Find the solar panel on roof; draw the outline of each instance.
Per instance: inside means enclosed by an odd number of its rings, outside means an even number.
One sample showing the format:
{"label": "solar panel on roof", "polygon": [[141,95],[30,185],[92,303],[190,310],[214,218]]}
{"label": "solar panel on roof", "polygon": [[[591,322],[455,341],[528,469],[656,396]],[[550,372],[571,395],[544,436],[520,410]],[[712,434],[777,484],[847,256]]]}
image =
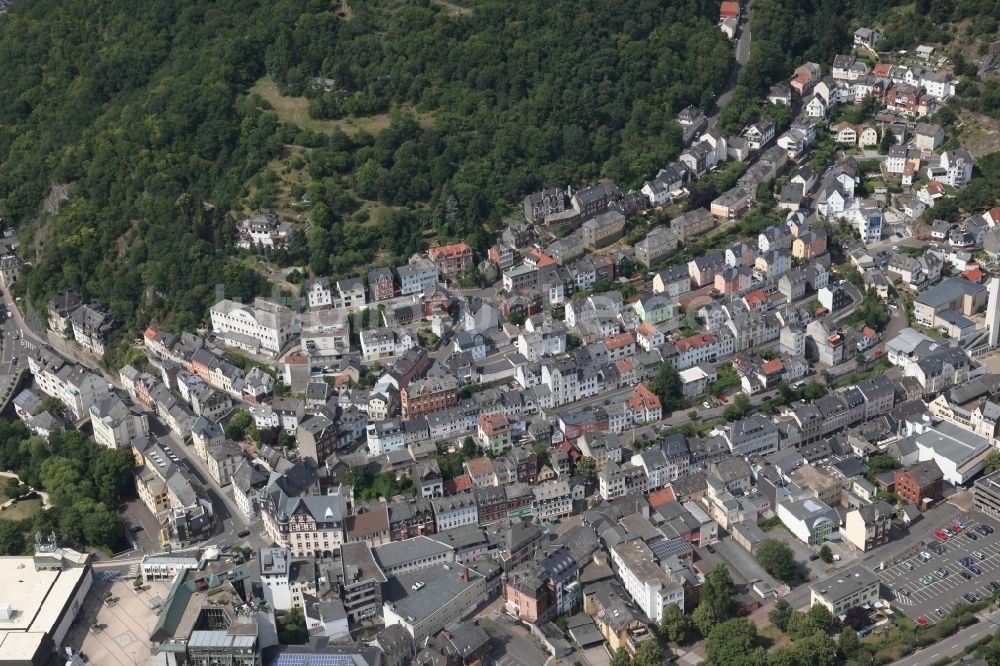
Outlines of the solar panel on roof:
{"label": "solar panel on roof", "polygon": [[279,654],[276,659],[272,662],[272,666],[355,666],[355,662],[351,657],[343,655],[305,654],[286,654]]}

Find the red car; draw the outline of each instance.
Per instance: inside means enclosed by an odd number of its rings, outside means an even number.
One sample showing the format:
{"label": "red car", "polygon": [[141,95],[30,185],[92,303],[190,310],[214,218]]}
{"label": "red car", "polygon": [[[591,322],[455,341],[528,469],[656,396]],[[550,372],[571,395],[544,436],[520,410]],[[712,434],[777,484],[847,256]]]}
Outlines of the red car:
{"label": "red car", "polygon": [[924,616],[921,616],[916,619],[916,621],[919,625],[924,626],[928,624],[928,622]]}
{"label": "red car", "polygon": [[925,241],[926,239],[927,238],[923,235],[919,235],[915,238],[920,241]]}
{"label": "red car", "polygon": [[729,402],[727,397],[723,395],[721,395],[717,398],[723,403],[727,403]]}
{"label": "red car", "polygon": [[954,533],[958,534],[962,532],[962,528],[956,524],[951,524],[951,528]]}
{"label": "red car", "polygon": [[934,532],[934,535],[942,541],[947,541],[948,537],[943,531],[939,529]]}

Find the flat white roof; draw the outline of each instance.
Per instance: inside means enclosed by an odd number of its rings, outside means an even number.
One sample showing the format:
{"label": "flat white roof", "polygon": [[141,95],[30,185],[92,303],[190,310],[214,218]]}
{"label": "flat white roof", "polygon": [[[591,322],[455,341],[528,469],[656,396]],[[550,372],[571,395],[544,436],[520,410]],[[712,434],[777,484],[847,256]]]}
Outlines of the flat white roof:
{"label": "flat white roof", "polygon": [[60,620],[67,602],[72,596],[83,576],[90,575],[90,569],[84,566],[52,571],[46,570],[36,571],[33,558],[29,556],[17,557],[0,557],[0,604],[9,604],[13,617],[7,622],[0,621],[0,653],[6,658],[21,658],[30,659],[35,653],[38,643],[45,634],[52,634]]}

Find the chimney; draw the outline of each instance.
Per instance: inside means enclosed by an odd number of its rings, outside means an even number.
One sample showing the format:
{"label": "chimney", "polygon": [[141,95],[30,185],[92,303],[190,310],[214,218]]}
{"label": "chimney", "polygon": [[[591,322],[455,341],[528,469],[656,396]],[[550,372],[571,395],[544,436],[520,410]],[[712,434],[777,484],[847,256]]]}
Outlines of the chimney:
{"label": "chimney", "polygon": [[465,566],[463,572],[462,577],[461,577],[463,581],[468,582],[469,580],[469,570],[467,566]]}

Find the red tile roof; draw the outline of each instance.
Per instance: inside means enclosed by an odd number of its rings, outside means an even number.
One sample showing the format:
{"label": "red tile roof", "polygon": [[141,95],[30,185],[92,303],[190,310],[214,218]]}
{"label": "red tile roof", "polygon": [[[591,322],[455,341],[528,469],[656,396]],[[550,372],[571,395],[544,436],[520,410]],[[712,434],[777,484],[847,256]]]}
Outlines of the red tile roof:
{"label": "red tile roof", "polygon": [[634,335],[630,332],[625,332],[605,339],[604,342],[607,349],[610,350],[626,347],[635,343]]}
{"label": "red tile roof", "polygon": [[448,494],[455,494],[472,489],[472,481],[468,474],[463,474],[451,480],[445,481],[443,485]]}
{"label": "red tile roof", "polygon": [[769,299],[765,292],[762,290],[756,290],[751,292],[750,292],[744,296],[744,300],[751,309],[755,307],[759,303],[768,303]]}
{"label": "red tile roof", "polygon": [[538,268],[547,267],[545,266],[553,265],[557,263],[554,259],[537,249],[533,249],[527,254],[533,255],[537,257],[536,266]]}
{"label": "red tile roof", "polygon": [[678,352],[682,353],[692,348],[698,348],[718,342],[716,336],[711,333],[699,333],[677,341],[675,345]]}
{"label": "red tile roof", "polygon": [[656,334],[657,330],[652,324],[647,321],[641,323],[637,329],[637,335],[647,339],[650,339]]}
{"label": "red tile roof", "polygon": [[776,358],[768,361],[762,364],[761,368],[765,373],[769,374],[781,371],[784,368],[780,360]]}
{"label": "red tile roof", "polygon": [[740,11],[740,6],[738,2],[725,1],[721,3],[720,12],[720,19],[731,18],[738,18]]}
{"label": "red tile roof", "polygon": [[459,258],[465,254],[471,254],[472,250],[468,244],[462,242],[459,243],[432,248],[428,251],[428,256],[434,261],[441,259]]}
{"label": "red tile roof", "polygon": [[615,364],[616,367],[621,374],[625,374],[631,371],[635,368],[634,362],[629,358],[625,358],[617,361]]}
{"label": "red tile roof", "polygon": [[478,424],[485,434],[491,437],[495,435],[509,430],[509,423],[506,417],[502,415],[494,415],[490,416],[482,413],[478,420]]}
{"label": "red tile roof", "polygon": [[962,272],[960,276],[967,280],[973,282],[980,282],[984,275],[982,270],[978,267]]}
{"label": "red tile roof", "polygon": [[655,508],[663,505],[669,502],[676,501],[676,497],[672,488],[667,487],[651,493],[647,496],[647,500],[650,505]]}
{"label": "red tile roof", "polygon": [[482,457],[469,460],[465,462],[465,466],[471,476],[479,476],[491,473],[494,471],[494,467],[491,461],[487,457]]}
{"label": "red tile roof", "polygon": [[628,405],[635,411],[647,411],[651,410],[662,409],[661,402],[659,398],[643,384],[639,384],[634,391],[628,401]]}

